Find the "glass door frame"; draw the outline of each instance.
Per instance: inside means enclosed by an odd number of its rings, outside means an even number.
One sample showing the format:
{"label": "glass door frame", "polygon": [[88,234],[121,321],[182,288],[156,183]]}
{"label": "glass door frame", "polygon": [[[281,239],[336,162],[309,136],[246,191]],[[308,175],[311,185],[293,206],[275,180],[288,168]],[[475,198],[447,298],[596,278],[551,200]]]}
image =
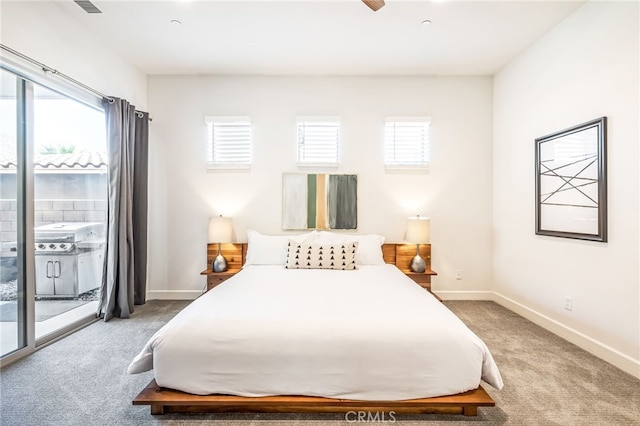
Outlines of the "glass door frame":
{"label": "glass door frame", "polygon": [[35,338],[35,226],[34,151],[34,83],[94,108],[102,109],[102,98],[67,83],[47,78],[47,73],[43,77],[41,69],[33,69],[0,56],[0,70],[16,75],[16,101],[17,105],[16,116],[16,157],[17,161],[16,174],[17,227],[18,307],[17,311],[18,335],[18,349],[0,356],[0,369],[73,332],[98,320],[97,314],[93,319],[78,321],[40,338]]}
{"label": "glass door frame", "polygon": [[32,213],[34,206],[34,195],[33,167],[33,83],[16,75],[16,184],[17,228],[16,232],[17,244],[17,267],[18,271],[17,284],[17,349],[5,355],[0,358],[0,367],[23,357],[34,351],[36,347],[35,336],[35,286],[34,275],[35,269],[33,252],[34,242],[34,218]]}

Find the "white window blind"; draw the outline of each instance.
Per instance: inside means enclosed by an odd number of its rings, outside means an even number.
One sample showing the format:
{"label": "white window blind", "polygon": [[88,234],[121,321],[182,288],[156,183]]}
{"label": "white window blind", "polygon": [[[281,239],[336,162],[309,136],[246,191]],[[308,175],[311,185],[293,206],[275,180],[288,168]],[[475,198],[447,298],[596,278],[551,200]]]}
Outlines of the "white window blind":
{"label": "white window blind", "polygon": [[336,117],[322,117],[318,118],[306,117],[297,117],[296,121],[297,125],[297,164],[304,165],[318,164],[321,165],[338,165],[340,156],[340,119]]}
{"label": "white window blind", "polygon": [[205,117],[205,122],[207,126],[207,164],[212,168],[248,168],[251,164],[251,154],[252,130],[250,118],[246,117]]}
{"label": "white window blind", "polygon": [[388,169],[427,169],[430,161],[430,129],[431,121],[429,117],[387,117],[385,121],[384,152],[384,160],[385,164]]}

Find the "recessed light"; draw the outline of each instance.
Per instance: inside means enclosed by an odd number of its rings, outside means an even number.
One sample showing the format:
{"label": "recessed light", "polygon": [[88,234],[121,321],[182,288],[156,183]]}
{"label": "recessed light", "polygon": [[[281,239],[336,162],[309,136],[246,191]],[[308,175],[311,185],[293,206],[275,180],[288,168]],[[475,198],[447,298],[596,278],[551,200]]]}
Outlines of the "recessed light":
{"label": "recessed light", "polygon": [[183,23],[181,21],[174,19],[170,21],[170,24],[173,26],[179,26]]}
{"label": "recessed light", "polygon": [[421,23],[422,26],[428,26],[432,24],[432,21],[428,19],[424,20]]}

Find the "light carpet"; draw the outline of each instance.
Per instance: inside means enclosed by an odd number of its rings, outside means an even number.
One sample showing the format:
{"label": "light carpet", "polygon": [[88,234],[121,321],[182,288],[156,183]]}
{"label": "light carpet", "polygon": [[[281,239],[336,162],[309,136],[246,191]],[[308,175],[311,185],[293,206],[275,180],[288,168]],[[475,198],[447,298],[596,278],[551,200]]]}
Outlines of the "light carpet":
{"label": "light carpet", "polygon": [[[153,377],[151,372],[129,376],[125,369],[151,335],[188,303],[183,301],[151,301],[137,308],[131,319],[95,323],[3,369],[0,373],[0,424],[25,426],[40,425],[240,425],[265,426],[284,424],[293,426],[348,425],[343,414],[199,414],[151,416],[147,406],[133,406],[130,402]],[[493,302],[467,301],[445,302],[490,348],[504,378],[505,387],[499,391],[485,384],[485,388],[496,401],[496,407],[479,407],[477,418],[460,415],[396,415],[396,424],[407,425],[445,424],[450,425],[476,424],[497,425],[640,425],[640,381]]]}

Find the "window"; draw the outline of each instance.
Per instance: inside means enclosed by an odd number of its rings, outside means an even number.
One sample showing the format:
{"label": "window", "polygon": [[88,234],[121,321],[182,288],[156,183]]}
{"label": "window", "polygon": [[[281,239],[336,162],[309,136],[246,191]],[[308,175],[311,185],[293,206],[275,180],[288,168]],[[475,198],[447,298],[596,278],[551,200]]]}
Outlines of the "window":
{"label": "window", "polygon": [[385,120],[384,153],[384,161],[387,169],[427,169],[430,161],[430,130],[431,120],[427,117],[390,117]]}
{"label": "window", "polygon": [[248,168],[251,164],[251,145],[252,133],[251,122],[248,117],[205,117],[205,122],[207,126],[207,163],[210,168]]}
{"label": "window", "polygon": [[296,119],[297,127],[297,161],[299,165],[339,165],[340,126],[340,119],[336,117],[299,117]]}

